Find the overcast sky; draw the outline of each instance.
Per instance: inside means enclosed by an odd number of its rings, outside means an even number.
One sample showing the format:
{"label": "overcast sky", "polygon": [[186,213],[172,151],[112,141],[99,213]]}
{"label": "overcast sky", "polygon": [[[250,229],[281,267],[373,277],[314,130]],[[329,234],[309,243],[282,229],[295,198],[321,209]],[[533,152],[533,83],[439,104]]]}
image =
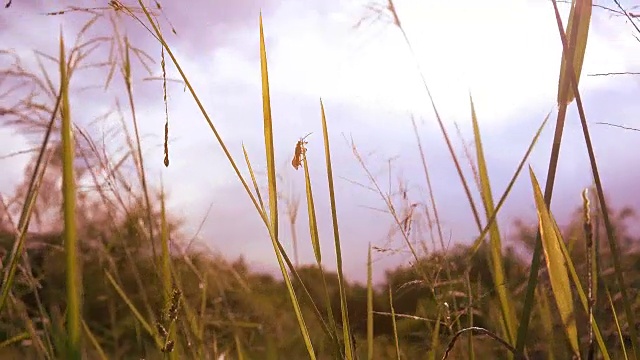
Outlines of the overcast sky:
{"label": "overcast sky", "polygon": [[[426,185],[411,121],[413,115],[418,124],[446,237],[467,243],[478,231],[419,76],[416,64],[399,31],[384,18],[354,28],[359,19],[368,15],[365,1],[348,0],[310,1],[189,0],[160,2],[178,35],[170,34],[168,23],[160,17],[168,42],[244,174],[248,175],[240,146],[244,143],[259,174],[265,169],[260,76],[258,17],[262,10],[266,39],[278,170],[285,179],[283,190],[290,184],[304,201],[303,173],[289,166],[297,139],[312,131],[307,148],[326,267],[334,268],[333,243],[322,143],[319,97],[324,101],[331,141],[345,272],[355,281],[366,278],[366,245],[387,246],[392,217],[374,209],[385,209],[380,196],[354,183],[371,185],[345,139],[352,138],[384,189],[397,188],[399,178],[407,184],[412,201],[427,201]],[[437,106],[461,159],[464,153],[454,125],[458,123],[467,142],[472,140],[468,92],[472,93],[481,128],[496,203],[548,111],[554,121],[561,46],[551,2],[544,0],[431,1],[397,0],[396,7],[436,101]],[[276,262],[267,232],[191,96],[175,83],[169,86],[171,166],[162,166],[163,106],[161,83],[141,80],[147,76],[142,70],[134,74],[137,112],[141,120],[147,166],[154,182],[162,178],[170,196],[171,210],[186,219],[185,233],[192,234],[212,204],[200,238],[213,249],[233,258],[242,255],[258,268],[273,270]],[[613,207],[630,206],[640,208],[638,193],[640,174],[640,133],[596,124],[601,121],[640,128],[640,76],[585,76],[594,73],[640,71],[640,46],[629,23],[605,10],[595,8],[580,86],[603,183]],[[32,49],[56,55],[60,23],[69,45],[89,17],[80,13],[44,17],[42,13],[61,10],[68,6],[89,7],[104,6],[108,1],[59,1],[15,0],[10,8],[0,10],[0,46],[21,55],[26,66],[35,66]],[[574,104],[569,111],[552,207],[561,225],[580,201],[580,191],[592,181],[577,111]],[[503,235],[511,235],[514,219],[536,220],[528,171],[523,172],[499,219]],[[71,106],[77,122],[86,122],[113,106],[114,95],[94,90],[75,95]],[[540,183],[544,183],[553,133],[553,121],[546,128],[530,160]],[[9,193],[20,179],[27,156],[0,160],[0,192]],[[159,45],[137,22],[121,17],[132,44],[159,58]],[[0,156],[29,147],[28,141],[11,129],[0,129]],[[313,262],[303,201],[297,222],[301,261]],[[411,260],[405,252],[394,255],[376,253],[375,278],[381,279],[386,268]],[[282,213],[281,236],[286,248],[291,248],[289,227]],[[103,19],[92,31],[107,34],[112,28]],[[94,77],[77,77],[77,84],[90,84]],[[171,63],[167,71],[172,78],[179,77]],[[395,237],[390,247],[402,248],[401,240]],[[565,24],[569,6],[561,3]],[[388,159],[395,158],[389,176]],[[471,176],[467,161],[463,160],[466,173]]]}

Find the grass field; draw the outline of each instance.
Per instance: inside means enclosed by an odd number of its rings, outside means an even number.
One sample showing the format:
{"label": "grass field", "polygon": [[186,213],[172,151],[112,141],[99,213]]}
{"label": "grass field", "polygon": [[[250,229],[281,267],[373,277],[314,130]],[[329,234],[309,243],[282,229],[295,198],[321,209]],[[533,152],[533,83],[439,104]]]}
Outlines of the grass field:
{"label": "grass field", "polygon": [[[274,122],[271,113],[268,52],[264,39],[270,25],[261,20],[254,33],[259,40],[263,112],[264,162],[251,164],[249,152],[243,147],[245,157],[235,158],[160,27],[167,20],[159,5],[148,8],[142,1],[129,7],[115,1],[97,10],[73,40],[59,34],[57,54],[38,54],[40,72],[33,73],[18,66],[20,57],[5,50],[1,55],[15,58],[15,63],[1,70],[7,83],[0,82],[2,103],[16,102],[0,106],[4,124],[28,133],[37,142],[23,182],[11,196],[1,195],[0,234],[3,279],[0,291],[0,356],[4,359],[375,359],[520,359],[640,359],[636,315],[640,307],[637,290],[640,285],[640,252],[637,235],[625,231],[634,209],[613,209],[606,203],[606,186],[601,182],[578,84],[584,59],[592,8],[589,0],[574,0],[568,24],[563,24],[554,0],[562,53],[556,111],[544,118],[503,193],[495,197],[483,147],[480,125],[471,93],[467,106],[474,137],[468,160],[456,153],[448,130],[422,73],[426,101],[430,104],[473,215],[477,238],[472,244],[451,246],[444,234],[424,149],[414,123],[429,202],[418,207],[406,199],[397,202],[377,181],[355,145],[352,151],[374,190],[378,192],[405,247],[412,257],[411,264],[388,271],[381,287],[372,285],[372,245],[367,253],[347,255],[368,260],[368,283],[352,283],[343,272],[343,253],[338,215],[330,138],[332,122],[321,99],[315,117],[323,130],[313,138],[324,145],[324,163],[306,163],[304,140],[296,144],[292,165],[304,173],[306,214],[316,264],[297,266],[297,256],[283,247],[282,227],[295,223],[297,209],[283,202],[281,180],[276,168]],[[119,25],[123,21],[142,28],[163,48],[159,60],[165,107],[164,166],[170,166],[171,155],[167,68],[176,69],[185,88],[200,110],[201,118],[188,121],[205,121],[268,232],[281,276],[258,273],[241,259],[233,261],[199,248],[180,232],[181,218],[167,210],[163,184],[150,177],[146,167],[133,74],[139,63],[154,58],[134,46]],[[575,104],[578,109],[594,184],[583,192],[578,214],[570,225],[561,229],[550,211],[567,108]],[[127,102],[119,105],[120,125],[108,135],[122,147],[110,152],[78,122],[70,84],[88,79],[74,77],[80,70],[94,67],[105,75],[95,82],[109,93],[125,94]],[[516,239],[524,257],[506,242],[496,220],[517,178],[527,177],[539,222],[521,225]],[[543,127],[556,126],[546,174],[534,173],[527,163]],[[320,238],[314,196],[317,186],[327,186],[333,238]],[[113,32],[109,38],[88,38],[83,35],[97,23],[111,23]],[[392,0],[383,10],[413,50]],[[332,242],[336,263],[328,265],[319,243]],[[110,47],[107,59],[96,64],[88,60],[101,45]],[[409,214],[422,210],[429,222],[416,225]],[[419,225],[429,230],[433,238],[420,237],[414,229]],[[311,179],[309,167],[321,168],[326,176]],[[44,224],[55,223],[46,234],[32,230]],[[258,181],[257,169],[266,171],[266,184]],[[475,177],[465,176],[465,166],[473,167]]]}

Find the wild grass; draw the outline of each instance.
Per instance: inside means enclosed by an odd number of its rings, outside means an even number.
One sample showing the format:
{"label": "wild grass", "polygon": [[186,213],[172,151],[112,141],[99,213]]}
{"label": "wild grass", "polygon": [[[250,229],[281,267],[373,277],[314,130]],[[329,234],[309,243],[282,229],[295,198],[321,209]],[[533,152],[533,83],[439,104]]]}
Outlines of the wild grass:
{"label": "wild grass", "polygon": [[[91,9],[70,8],[54,14],[63,17],[74,11],[94,14],[79,32],[70,52],[61,31],[58,57],[38,53],[39,74],[23,69],[18,58],[1,73],[12,82],[2,95],[17,102],[0,108],[7,124],[42,137],[23,189],[7,202],[2,198],[0,229],[6,252],[2,262],[3,280],[0,290],[0,350],[11,356],[51,359],[112,358],[135,357],[149,359],[295,358],[327,359],[440,358],[640,358],[635,318],[639,304],[631,300],[639,277],[632,273],[633,285],[629,285],[626,270],[640,262],[640,252],[634,251],[622,226],[623,217],[615,217],[606,202],[578,85],[588,37],[592,3],[587,0],[573,0],[567,27],[563,26],[556,1],[552,1],[563,51],[558,89],[556,126],[544,192],[531,168],[529,173],[538,223],[520,241],[531,250],[531,262],[519,260],[506,245],[497,223],[498,215],[550,116],[543,121],[498,202],[494,202],[492,184],[481,136],[481,121],[469,96],[474,145],[467,160],[477,175],[475,182],[484,212],[483,217],[423,73],[417,69],[480,234],[471,246],[448,247],[445,242],[437,197],[433,190],[427,150],[414,120],[413,127],[427,190],[427,202],[411,201],[403,190],[401,207],[376,179],[354,142],[352,150],[370,184],[365,185],[380,196],[399,236],[412,257],[412,264],[388,272],[385,286],[377,289],[372,282],[372,245],[365,254],[349,254],[367,258],[367,285],[350,284],[345,277],[329,132],[331,120],[321,99],[316,117],[321,122],[336,271],[326,271],[314,197],[320,180],[312,179],[304,140],[296,143],[294,164],[303,166],[310,244],[316,263],[308,267],[298,265],[297,242],[294,246],[295,266],[284,246],[280,215],[281,177],[276,170],[274,131],[265,33],[269,26],[257,17],[263,113],[264,164],[267,176],[264,198],[246,147],[242,149],[251,184],[245,177],[163,33],[157,15],[164,12],[157,1],[153,12],[140,0],[136,8],[112,0],[107,8]],[[231,263],[180,241],[179,222],[167,210],[164,186],[150,182],[142,153],[145,146],[139,126],[134,77],[154,59],[133,45],[118,25],[124,20],[142,27],[162,48],[160,63],[164,110],[163,165],[170,166],[167,67],[174,66],[267,230],[283,281],[251,272],[242,261]],[[585,190],[579,224],[580,239],[568,243],[550,210],[567,107],[576,102],[594,181],[598,209],[593,210]],[[115,112],[120,124],[110,135],[125,147],[109,150],[75,119],[71,89],[78,72],[97,68],[105,70],[104,90],[119,92],[127,99],[128,109]],[[59,203],[63,215],[43,216],[45,221],[63,224],[44,243],[46,251],[37,251],[29,230],[32,216]],[[413,53],[412,45],[392,0],[373,10],[390,17]],[[111,23],[114,36],[85,39],[91,28],[99,21]],[[423,214],[434,244],[430,250],[425,236],[412,226],[419,213]],[[42,188],[57,177],[63,178],[57,196]],[[297,219],[297,199],[287,203],[291,228]],[[96,48],[109,47],[107,60],[92,58]],[[80,184],[92,183],[93,191],[84,193]],[[121,89],[112,90],[119,69]],[[606,236],[609,248],[599,245],[601,236]],[[57,65],[54,75],[43,60]],[[562,329],[562,342],[559,335],[549,336],[554,329]],[[573,246],[578,241],[585,242],[583,251]],[[17,226],[11,217],[19,213]],[[65,283],[64,292],[54,286]]]}

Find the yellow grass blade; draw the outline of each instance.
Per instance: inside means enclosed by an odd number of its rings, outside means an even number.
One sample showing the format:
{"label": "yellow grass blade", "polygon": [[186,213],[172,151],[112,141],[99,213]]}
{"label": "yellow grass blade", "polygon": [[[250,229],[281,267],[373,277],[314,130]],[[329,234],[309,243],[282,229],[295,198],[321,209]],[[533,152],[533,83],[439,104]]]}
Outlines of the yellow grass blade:
{"label": "yellow grass blade", "polygon": [[306,158],[303,165],[304,166],[305,182],[308,210],[309,226],[312,245],[317,264],[320,265],[322,259],[318,233],[317,221],[316,217],[315,208],[311,183],[308,166]]}
{"label": "yellow grass blade", "polygon": [[267,171],[268,177],[270,217],[269,228],[269,232],[284,280],[287,287],[298,322],[300,331],[309,355],[311,359],[315,360],[315,352],[312,345],[308,329],[305,323],[299,303],[284,265],[282,252],[279,247],[278,232],[278,224],[277,195],[274,152],[269,88],[267,62],[266,48],[264,38],[262,14],[260,14],[259,22],[260,34],[260,53],[262,88],[264,129],[265,144],[267,159]]}
{"label": "yellow grass blade", "polygon": [[[501,240],[499,229],[496,221],[493,221],[489,229],[490,245],[491,271],[500,303],[500,307],[505,328],[507,341],[511,344],[514,344],[517,325],[517,321],[514,314],[513,304],[507,291],[506,280],[503,263]],[[495,211],[488,172],[477,118],[473,101],[470,95],[471,113],[475,142],[477,160],[481,189],[481,194],[487,220],[490,220]]]}
{"label": "yellow grass blade", "polygon": [[575,72],[576,80],[579,81],[584,60],[592,10],[592,0],[573,0],[566,31],[568,42],[569,54],[563,54],[560,72],[557,102],[560,104],[570,104],[575,98],[575,94],[571,86],[566,62],[570,59],[573,63],[573,68]]}
{"label": "yellow grass blade", "polygon": [[568,275],[563,252],[559,243],[562,239],[556,233],[551,215],[544,202],[543,195],[532,169],[530,167],[530,173],[538,217],[543,250],[554,298],[560,314],[565,332],[569,340],[573,353],[579,355],[578,335],[575,319],[575,310],[573,306],[573,299]]}
{"label": "yellow grass blade", "polygon": [[326,117],[324,105],[320,98],[321,116],[325,153],[325,157],[327,172],[327,176],[329,192],[329,198],[331,206],[332,221],[334,237],[334,244],[336,255],[337,274],[339,285],[343,334],[343,340],[345,344],[345,356],[347,360],[354,359],[352,348],[353,347],[350,328],[349,315],[346,296],[346,285],[343,273],[342,258],[342,252],[341,247],[336,204],[334,186],[333,171],[330,153],[330,147]]}

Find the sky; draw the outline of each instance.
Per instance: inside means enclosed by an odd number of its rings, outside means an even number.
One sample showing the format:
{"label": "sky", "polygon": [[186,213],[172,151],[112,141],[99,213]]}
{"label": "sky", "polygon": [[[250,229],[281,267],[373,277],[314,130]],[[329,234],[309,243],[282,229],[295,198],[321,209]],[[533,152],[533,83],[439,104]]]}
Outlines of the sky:
{"label": "sky", "polygon": [[[561,45],[551,2],[540,0],[435,1],[397,0],[396,8],[414,52],[410,51],[400,31],[385,17],[355,26],[362,19],[376,17],[367,9],[368,1],[354,0],[303,1],[193,0],[186,2],[160,1],[167,18],[159,17],[169,45],[245,177],[249,179],[241,148],[244,143],[264,192],[266,185],[259,52],[259,17],[262,12],[267,51],[276,158],[282,189],[302,198],[296,228],[301,262],[313,262],[304,194],[303,172],[289,166],[297,139],[309,133],[307,159],[310,167],[324,263],[334,270],[333,241],[320,117],[320,97],[324,104],[330,136],[340,231],[346,276],[359,282],[366,279],[367,246],[403,248],[402,240],[393,234],[393,218],[383,211],[386,206],[352,151],[351,140],[385,193],[405,183],[413,202],[427,202],[426,182],[411,118],[417,122],[445,235],[452,242],[468,243],[479,233],[419,75],[422,70],[467,176],[473,176],[464,157],[463,141],[456,135],[456,124],[466,144],[471,147],[470,93],[479,119],[495,202],[499,199],[544,117],[550,113],[550,120],[528,162],[542,185],[545,181],[556,115],[555,103],[561,53]],[[276,258],[266,229],[190,94],[178,83],[169,84],[170,167],[163,167],[162,143],[164,120],[161,82],[144,80],[148,75],[137,65],[133,77],[147,170],[156,184],[163,183],[168,192],[171,212],[185,219],[183,233],[192,235],[206,216],[198,241],[230,258],[242,256],[258,269],[276,272]],[[604,122],[640,128],[640,76],[588,76],[596,73],[640,71],[640,46],[629,23],[604,9],[594,8],[580,88],[603,183],[613,207],[629,206],[640,209],[640,197],[628,195],[638,192],[640,152],[636,151],[640,133],[598,124]],[[71,7],[103,7],[106,1],[59,1],[15,0],[10,8],[0,10],[0,47],[19,54],[26,68],[37,69],[33,49],[56,56],[60,30],[70,45],[90,16],[76,12],[51,17],[42,14]],[[580,192],[592,178],[575,103],[570,108],[565,129],[552,210],[561,224],[567,222],[580,200]],[[5,125],[0,130],[0,193],[9,194],[21,178],[28,156],[1,157],[31,146],[27,138]],[[525,167],[498,219],[504,237],[515,234],[514,220],[535,221],[531,183]],[[113,99],[127,100],[121,94],[94,89],[74,93],[71,105],[76,121],[86,124],[115,105]],[[159,58],[160,46],[141,25],[128,17],[118,20],[132,44]],[[384,279],[384,270],[411,261],[406,249],[395,253],[374,253],[374,279]],[[79,74],[72,86],[77,89],[102,81],[105,75],[97,70]],[[286,249],[291,249],[289,224],[281,201],[281,239]],[[95,36],[111,34],[111,24],[101,19],[91,30]],[[172,79],[180,76],[168,59],[167,73]],[[565,24],[569,6],[560,4]],[[107,47],[96,51],[96,56],[108,56]],[[154,77],[161,73],[158,62],[152,66]],[[97,133],[107,124],[92,125]],[[0,65],[7,66],[7,57],[0,57]],[[178,34],[171,35],[169,21]]]}

